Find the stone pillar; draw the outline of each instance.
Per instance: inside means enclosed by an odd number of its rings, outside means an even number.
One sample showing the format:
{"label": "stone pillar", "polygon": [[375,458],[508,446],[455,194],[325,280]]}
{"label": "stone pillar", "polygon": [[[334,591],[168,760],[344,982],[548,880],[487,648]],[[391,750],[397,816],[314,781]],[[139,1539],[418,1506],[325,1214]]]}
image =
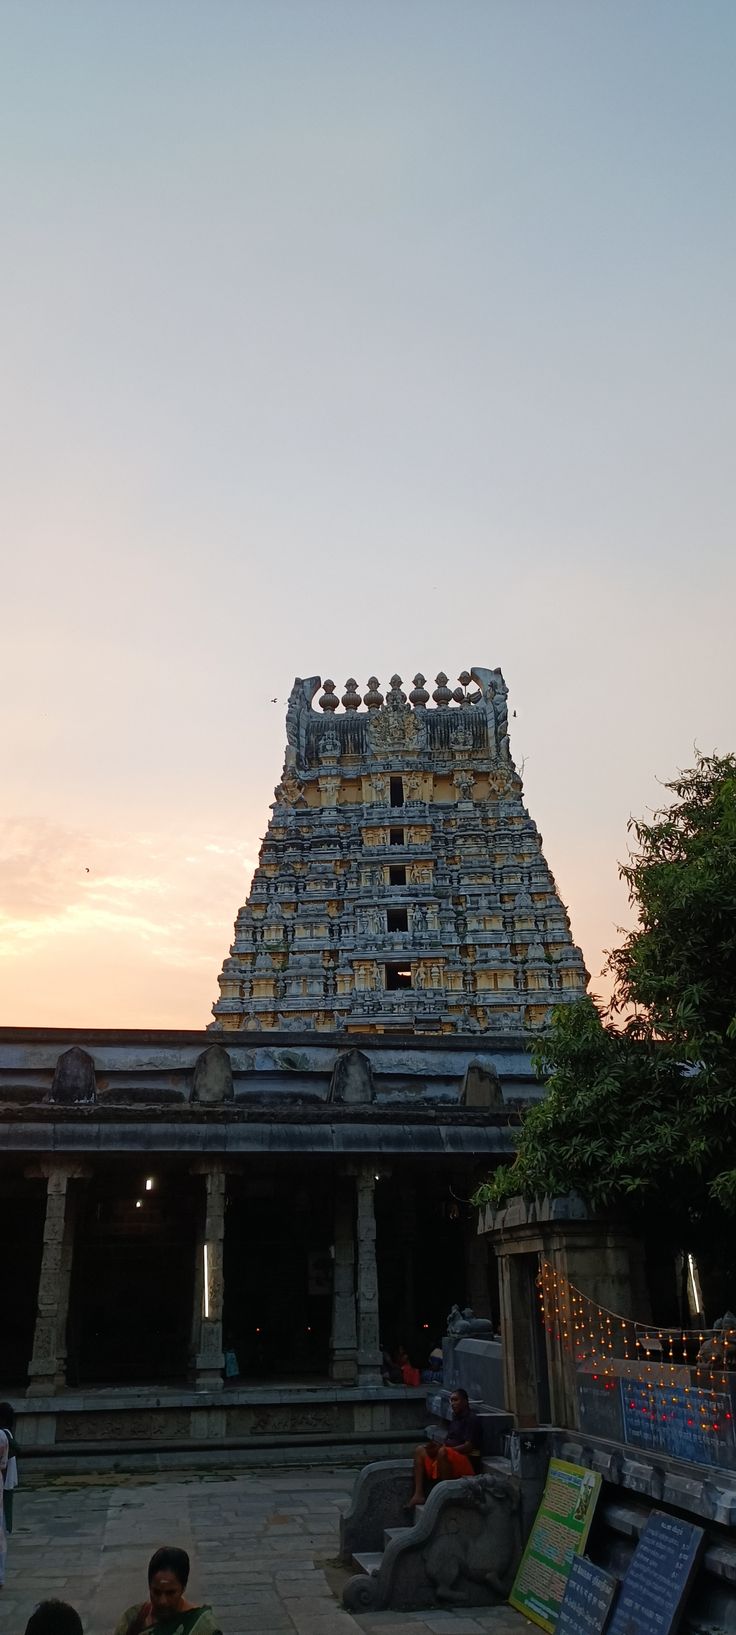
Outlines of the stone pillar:
{"label": "stone pillar", "polygon": [[64,1389],[67,1384],[67,1339],[68,1315],[76,1226],[81,1201],[77,1189],[73,1188],[67,1191],[66,1207],[62,1240],[59,1280],[59,1298],[57,1336],[56,1382],[57,1389]]}
{"label": "stone pillar", "polygon": [[538,1362],[535,1343],[536,1301],[535,1277],[539,1266],[538,1255],[510,1254],[499,1258],[499,1291],[506,1409],[513,1414],[518,1428],[537,1426],[543,1415]]}
{"label": "stone pillar", "polygon": [[354,1230],[355,1198],[353,1176],[338,1176],[336,1184],[334,1215],[334,1269],[330,1358],[330,1377],[337,1382],[354,1385],[358,1376],[355,1294],[355,1234]]}
{"label": "stone pillar", "polygon": [[503,1210],[486,1212],[481,1222],[495,1249],[499,1271],[500,1308],[507,1408],[516,1416],[518,1427],[528,1427],[543,1420],[571,1429],[579,1428],[575,1362],[572,1345],[558,1334],[543,1333],[536,1280],[542,1259],[560,1276],[607,1310],[641,1322],[649,1321],[650,1311],[642,1244],[631,1236],[629,1226],[612,1218],[591,1215],[582,1200],[573,1195],[562,1198],[544,1198],[529,1206],[520,1198],[510,1200]]}
{"label": "stone pillar", "polygon": [[86,1168],[76,1163],[50,1163],[35,1167],[31,1173],[45,1175],[47,1182],[46,1210],[37,1300],[37,1310],[27,1396],[53,1395],[59,1383],[65,1384],[66,1333],[73,1250],[73,1225],[69,1193],[69,1180],[88,1175]]}
{"label": "stone pillar", "polygon": [[198,1254],[201,1263],[195,1274],[195,1333],[198,1319],[199,1347],[195,1357],[195,1387],[202,1390],[222,1390],[224,1364],[222,1326],[224,1287],[223,1263],[226,1178],[224,1168],[216,1162],[199,1167],[198,1172],[204,1175],[206,1194],[204,1230],[198,1246]]}
{"label": "stone pillar", "polygon": [[[418,1338],[415,1296],[415,1263],[417,1228],[416,1191],[413,1181],[408,1177],[402,1177],[399,1217],[402,1251],[402,1329],[398,1339],[408,1348],[413,1360]],[[436,1343],[433,1337],[430,1344]]]}
{"label": "stone pillar", "polygon": [[376,1228],[374,1204],[375,1174],[372,1166],[363,1166],[358,1169],[356,1180],[357,1194],[358,1281],[357,1298],[358,1330],[358,1379],[360,1384],[376,1384],[381,1382],[381,1355],[379,1335],[379,1313],[376,1250]]}

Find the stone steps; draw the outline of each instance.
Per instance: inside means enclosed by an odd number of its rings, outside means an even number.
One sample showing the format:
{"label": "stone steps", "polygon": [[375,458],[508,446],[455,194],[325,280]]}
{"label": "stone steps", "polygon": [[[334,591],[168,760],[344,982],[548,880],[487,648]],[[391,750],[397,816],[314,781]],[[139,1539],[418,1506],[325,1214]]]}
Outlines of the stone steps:
{"label": "stone steps", "polygon": [[352,1562],[358,1572],[362,1572],[370,1576],[378,1572],[386,1549],[393,1540],[405,1537],[410,1532],[424,1511],[424,1505],[416,1505],[413,1510],[411,1518],[407,1520],[406,1526],[389,1527],[384,1529],[384,1551],[369,1551],[355,1553],[352,1557]]}
{"label": "stone steps", "polygon": [[392,1539],[403,1536],[407,1529],[411,1524],[407,1522],[407,1527],[393,1527],[384,1529],[384,1548],[387,1548]]}
{"label": "stone steps", "polygon": [[357,1571],[362,1572],[369,1576],[376,1574],[383,1559],[383,1552],[363,1552],[354,1555],[352,1559]]}
{"label": "stone steps", "polygon": [[415,1429],[381,1433],[290,1435],[224,1439],[220,1444],[193,1440],[178,1442],[113,1441],[56,1443],[49,1446],[23,1447],[23,1467],[25,1480],[45,1481],[48,1476],[89,1473],[212,1468],[284,1467],[320,1465],[358,1467],[372,1461],[392,1458],[405,1447],[407,1452],[416,1445],[417,1433]]}
{"label": "stone steps", "polygon": [[[363,1573],[370,1577],[377,1574],[381,1566],[386,1549],[396,1540],[405,1538],[412,1530],[424,1512],[424,1505],[417,1505],[413,1510],[411,1519],[407,1519],[406,1526],[385,1528],[383,1533],[384,1545],[383,1551],[366,1551],[353,1553],[351,1559],[357,1573]],[[509,1459],[499,1456],[484,1457],[481,1463],[481,1474],[509,1475],[511,1468]]]}

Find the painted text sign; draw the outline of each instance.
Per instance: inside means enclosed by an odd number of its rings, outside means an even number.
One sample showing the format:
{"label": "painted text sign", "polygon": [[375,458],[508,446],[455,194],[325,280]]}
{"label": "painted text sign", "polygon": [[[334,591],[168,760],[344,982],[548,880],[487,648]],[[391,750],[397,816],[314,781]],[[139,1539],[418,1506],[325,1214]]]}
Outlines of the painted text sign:
{"label": "painted text sign", "polygon": [[703,1529],[677,1517],[654,1510],[646,1522],[622,1584],[608,1635],[671,1635],[678,1627],[687,1595],[695,1573],[704,1538]]}
{"label": "painted text sign", "polygon": [[556,1629],[556,1635],[602,1635],[607,1628],[618,1586],[618,1579],[581,1555],[573,1558]]}
{"label": "painted text sign", "polygon": [[544,1492],[509,1599],[512,1605],[551,1634],[556,1628],[572,1562],[575,1556],[583,1552],[601,1486],[601,1476],[587,1469],[561,1460],[551,1459]]}

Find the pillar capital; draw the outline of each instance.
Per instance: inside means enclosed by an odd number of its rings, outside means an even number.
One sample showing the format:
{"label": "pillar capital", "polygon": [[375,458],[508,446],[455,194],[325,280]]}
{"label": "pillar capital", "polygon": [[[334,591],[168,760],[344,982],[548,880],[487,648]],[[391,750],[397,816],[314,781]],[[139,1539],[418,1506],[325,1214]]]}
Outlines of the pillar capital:
{"label": "pillar capital", "polygon": [[391,1166],[374,1160],[362,1163],[349,1163],[342,1169],[341,1173],[354,1178],[360,1186],[374,1186],[378,1181],[390,1178],[392,1171]]}
{"label": "pillar capital", "polygon": [[93,1174],[93,1167],[84,1161],[75,1159],[48,1159],[44,1158],[27,1165],[23,1171],[26,1179],[44,1179],[55,1182],[57,1187],[63,1182],[64,1184],[73,1179],[90,1179]]}

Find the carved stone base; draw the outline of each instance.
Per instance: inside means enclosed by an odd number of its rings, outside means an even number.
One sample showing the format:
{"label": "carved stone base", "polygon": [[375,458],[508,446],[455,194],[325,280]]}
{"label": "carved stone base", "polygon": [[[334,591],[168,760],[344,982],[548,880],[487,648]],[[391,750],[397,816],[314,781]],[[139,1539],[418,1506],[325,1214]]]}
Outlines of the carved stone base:
{"label": "carved stone base", "polygon": [[382,1382],[382,1373],[380,1365],[371,1359],[368,1363],[358,1362],[358,1383],[366,1387],[380,1385]]}
{"label": "carved stone base", "polygon": [[196,1391],[218,1391],[224,1389],[224,1381],[222,1371],[209,1363],[201,1368],[197,1360],[194,1383]]}
{"label": "carved stone base", "polygon": [[[500,1474],[464,1478],[438,1483],[431,1493],[417,1522],[406,1527],[388,1543],[376,1572],[350,1578],[343,1591],[343,1604],[351,1613],[373,1609],[418,1610],[436,1605],[485,1606],[506,1601],[521,1557],[520,1486],[510,1475]],[[390,1502],[395,1495],[395,1471],[387,1472]]]}
{"label": "carved stone base", "polygon": [[46,1397],[53,1396],[57,1389],[57,1376],[55,1366],[52,1372],[32,1374],[29,1367],[29,1381],[26,1391],[26,1397]]}
{"label": "carved stone base", "polygon": [[347,1384],[356,1384],[358,1377],[358,1368],[354,1353],[343,1357],[337,1355],[333,1356],[330,1365],[330,1376],[336,1383]]}

